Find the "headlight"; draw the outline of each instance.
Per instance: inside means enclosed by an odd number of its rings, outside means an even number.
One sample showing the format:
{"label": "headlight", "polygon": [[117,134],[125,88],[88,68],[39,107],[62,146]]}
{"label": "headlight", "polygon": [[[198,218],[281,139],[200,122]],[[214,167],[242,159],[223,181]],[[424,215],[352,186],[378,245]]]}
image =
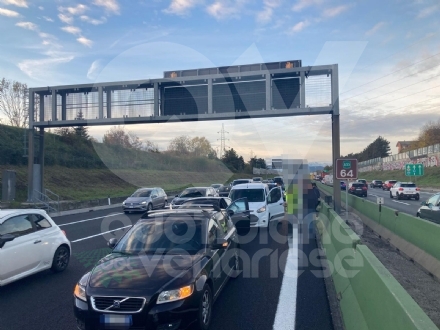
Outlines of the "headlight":
{"label": "headlight", "polygon": [[123,200],[122,205],[125,205],[126,203],[126,201],[124,201]]}
{"label": "headlight", "polygon": [[148,203],[145,201],[140,203],[143,205],[146,205]]}
{"label": "headlight", "polygon": [[264,206],[260,208],[257,210],[257,213],[261,213],[266,211],[266,206]]}
{"label": "headlight", "polygon": [[160,304],[184,299],[192,295],[193,291],[193,285],[189,285],[176,290],[172,290],[166,291],[161,292],[157,300],[157,304]]}
{"label": "headlight", "polygon": [[85,288],[87,284],[87,282],[90,276],[90,272],[88,273],[86,273],[79,281],[76,285],[74,291],[74,296],[79,299],[85,301],[87,301],[86,296]]}

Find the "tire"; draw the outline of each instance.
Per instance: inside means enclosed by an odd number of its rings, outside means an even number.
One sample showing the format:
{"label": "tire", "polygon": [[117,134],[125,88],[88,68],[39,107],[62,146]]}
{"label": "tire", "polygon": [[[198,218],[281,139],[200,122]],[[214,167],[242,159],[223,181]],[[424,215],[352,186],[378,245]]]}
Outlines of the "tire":
{"label": "tire", "polygon": [[207,330],[209,327],[211,319],[212,307],[213,300],[212,296],[212,292],[210,286],[206,283],[203,288],[200,300],[199,307],[199,316],[197,321],[195,325],[195,329],[198,330]]}
{"label": "tire", "polygon": [[65,246],[61,246],[59,247],[58,247],[54,254],[51,270],[56,273],[64,271],[67,267],[69,263],[70,259],[70,250]]}
{"label": "tire", "polygon": [[163,208],[165,209],[168,208],[168,202],[169,201],[165,200]]}
{"label": "tire", "polygon": [[417,212],[416,217],[420,218],[420,214],[421,213]]}
{"label": "tire", "polygon": [[390,193],[390,198],[393,199],[393,196],[391,190]]}
{"label": "tire", "polygon": [[420,199],[420,195],[418,194],[416,194],[415,200],[418,201]]}
{"label": "tire", "polygon": [[364,197],[368,197],[368,194],[365,194]]}
{"label": "tire", "polygon": [[152,210],[153,210],[153,206],[151,203],[149,204],[148,205],[146,212],[148,212]]}
{"label": "tire", "polygon": [[398,200],[401,200],[402,198],[401,194],[397,193],[396,192],[396,196]]}
{"label": "tire", "polygon": [[240,275],[242,267],[241,260],[239,257],[239,246],[235,249],[234,256],[234,266],[232,271],[230,277],[234,279],[238,277]]}
{"label": "tire", "polygon": [[128,214],[129,212],[130,211],[125,211],[124,209],[124,214]]}

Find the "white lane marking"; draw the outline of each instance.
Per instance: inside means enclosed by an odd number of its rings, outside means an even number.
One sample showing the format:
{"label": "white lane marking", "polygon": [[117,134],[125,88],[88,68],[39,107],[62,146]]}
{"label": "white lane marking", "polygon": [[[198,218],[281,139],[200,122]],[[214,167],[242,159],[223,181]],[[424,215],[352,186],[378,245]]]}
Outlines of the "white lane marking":
{"label": "white lane marking", "polygon": [[117,214],[112,214],[104,216],[89,219],[81,220],[65,224],[62,224],[58,225],[59,227],[71,225],[80,223],[94,220],[101,219],[106,217],[110,217],[123,214],[124,213],[115,213]]}
{"label": "white lane marking", "polygon": [[274,323],[273,330],[295,330],[296,312],[297,289],[298,273],[298,227],[294,224],[292,230],[292,237],[288,239],[289,247],[283,279]]}
{"label": "white lane marking", "polygon": [[373,194],[370,193],[371,196],[379,197],[383,197],[381,196],[380,196]]}
{"label": "white lane marking", "polygon": [[116,229],[108,231],[98,234],[94,235],[79,239],[70,242],[73,243],[74,243],[86,240],[92,238],[100,236],[113,232],[127,228],[132,227],[132,225],[128,225],[128,226],[117,228],[119,229]]}
{"label": "white lane marking", "polygon": [[412,204],[404,203],[406,202],[394,201],[393,199],[393,202],[402,204],[406,205],[410,205]]}

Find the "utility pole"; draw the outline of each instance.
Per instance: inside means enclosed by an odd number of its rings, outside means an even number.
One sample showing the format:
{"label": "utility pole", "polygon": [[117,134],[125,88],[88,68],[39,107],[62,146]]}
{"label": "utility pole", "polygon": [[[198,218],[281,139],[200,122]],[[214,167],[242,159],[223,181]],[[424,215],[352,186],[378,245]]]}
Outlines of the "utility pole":
{"label": "utility pole", "polygon": [[229,139],[226,139],[225,135],[226,133],[229,134],[229,132],[225,131],[223,122],[222,124],[222,128],[220,132],[217,133],[220,134],[220,139],[216,139],[219,141],[220,141],[220,151],[219,158],[221,159],[223,155],[224,151],[226,148],[226,146],[225,141],[228,140],[229,142]]}

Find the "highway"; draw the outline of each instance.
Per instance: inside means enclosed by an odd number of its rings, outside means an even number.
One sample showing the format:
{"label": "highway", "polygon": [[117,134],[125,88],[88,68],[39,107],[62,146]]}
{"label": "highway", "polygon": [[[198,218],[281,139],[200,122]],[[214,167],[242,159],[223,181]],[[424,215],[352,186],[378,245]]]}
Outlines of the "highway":
{"label": "highway", "polygon": [[[302,236],[306,234],[295,223],[292,227],[284,220],[274,229],[278,235],[269,235],[267,230],[254,231],[255,238],[247,242],[242,242],[241,246],[253,262],[243,269],[243,274],[236,279],[230,280],[214,305],[210,330],[221,330],[248,329],[259,330],[318,329],[322,330],[333,329],[327,294],[322,276],[315,276],[320,267],[312,266],[310,262],[298,262],[302,255],[309,256],[317,247],[314,239],[305,240]],[[79,278],[91,268],[97,260],[109,253],[106,243],[111,237],[118,237],[139,218],[140,214],[123,214],[120,208],[111,209],[53,218],[65,232],[72,243],[73,254],[67,271],[57,274],[47,271],[34,275],[0,288],[0,330],[35,329],[39,330],[58,329],[76,329],[72,306],[73,298],[73,289]]]}

